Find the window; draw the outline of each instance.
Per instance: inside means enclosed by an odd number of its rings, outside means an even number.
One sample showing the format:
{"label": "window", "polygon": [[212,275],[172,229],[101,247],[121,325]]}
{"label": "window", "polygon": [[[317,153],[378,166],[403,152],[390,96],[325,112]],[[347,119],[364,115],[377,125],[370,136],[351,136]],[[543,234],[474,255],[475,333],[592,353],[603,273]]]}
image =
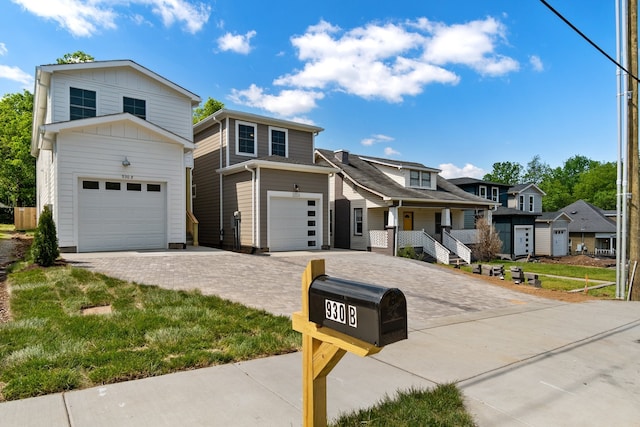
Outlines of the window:
{"label": "window", "polygon": [[147,184],[147,192],[160,192],[161,190],[161,185],[159,184]]}
{"label": "window", "polygon": [[256,131],[257,127],[255,124],[238,121],[236,121],[236,154],[242,155],[255,156],[257,155],[256,144]]}
{"label": "window", "polygon": [[363,209],[361,208],[354,208],[354,235],[362,235],[363,233]]}
{"label": "window", "polygon": [[130,113],[142,119],[146,119],[146,102],[145,100],[123,97],[123,112]]}
{"label": "window", "polygon": [[142,184],[138,183],[127,183],[127,191],[142,191]]}
{"label": "window", "polygon": [[483,198],[487,198],[487,187],[485,186],[479,186],[479,197]]}
{"label": "window", "polygon": [[118,192],[121,188],[121,183],[119,182],[106,182],[105,185],[106,190],[118,190]]}
{"label": "window", "polygon": [[525,196],[521,195],[519,197],[519,210],[524,211],[524,197]]}
{"label": "window", "polygon": [[492,187],[491,191],[492,195],[491,200],[498,202],[499,198],[499,188],[497,187]]}
{"label": "window", "polygon": [[96,117],[96,92],[94,91],[70,87],[70,120],[83,119],[83,118]]}
{"label": "window", "polygon": [[410,186],[412,187],[427,188],[431,188],[431,173],[423,171],[411,170],[410,173]]}
{"label": "window", "polygon": [[534,200],[534,196],[532,195],[530,195],[529,198],[529,211],[532,212],[535,210]]}
{"label": "window", "polygon": [[83,189],[99,189],[99,182],[97,181],[83,181]]}
{"label": "window", "polygon": [[287,141],[288,133],[287,129],[284,129],[271,127],[269,128],[270,148],[270,155],[288,157],[288,146]]}

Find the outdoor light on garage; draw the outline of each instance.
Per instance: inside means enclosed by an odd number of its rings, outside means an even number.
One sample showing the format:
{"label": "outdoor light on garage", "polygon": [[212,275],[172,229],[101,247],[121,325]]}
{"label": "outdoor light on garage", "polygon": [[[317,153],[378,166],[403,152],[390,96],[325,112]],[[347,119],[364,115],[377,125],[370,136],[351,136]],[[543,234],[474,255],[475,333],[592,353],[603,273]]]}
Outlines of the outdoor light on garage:
{"label": "outdoor light on garage", "polygon": [[299,185],[297,184],[292,185],[294,186],[294,190],[295,192],[299,192],[300,190]]}
{"label": "outdoor light on garage", "polygon": [[126,155],[125,158],[122,162],[122,166],[127,167],[131,165],[131,164],[128,159]]}

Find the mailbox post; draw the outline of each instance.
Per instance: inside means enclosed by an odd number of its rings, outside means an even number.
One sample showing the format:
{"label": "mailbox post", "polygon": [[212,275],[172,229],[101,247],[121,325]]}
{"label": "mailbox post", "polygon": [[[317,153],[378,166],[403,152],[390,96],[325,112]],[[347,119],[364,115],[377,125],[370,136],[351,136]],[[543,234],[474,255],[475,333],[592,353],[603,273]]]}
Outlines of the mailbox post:
{"label": "mailbox post", "polygon": [[303,427],[325,427],[327,423],[326,414],[326,377],[348,351],[363,357],[378,353],[384,345],[407,338],[406,300],[401,290],[331,278],[325,275],[324,258],[309,262],[302,276],[302,311],[291,314],[293,329],[303,334]]}

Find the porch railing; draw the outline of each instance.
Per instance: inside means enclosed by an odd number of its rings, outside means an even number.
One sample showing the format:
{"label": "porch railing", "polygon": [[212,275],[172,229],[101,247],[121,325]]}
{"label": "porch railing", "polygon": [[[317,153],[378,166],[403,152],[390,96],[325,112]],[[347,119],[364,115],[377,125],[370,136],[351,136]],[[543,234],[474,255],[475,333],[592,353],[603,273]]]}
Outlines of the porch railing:
{"label": "porch railing", "polygon": [[186,229],[187,233],[191,235],[193,239],[193,246],[199,246],[198,237],[198,232],[199,222],[191,211],[186,211]]}
{"label": "porch railing", "polygon": [[471,264],[471,249],[451,234],[445,230],[443,230],[443,245],[448,249],[465,261],[467,264]]}
{"label": "porch railing", "polygon": [[388,248],[388,232],[385,230],[370,230],[369,232],[370,246],[377,248]]}
{"label": "porch railing", "polygon": [[403,248],[409,246],[420,247],[428,254],[436,259],[438,263],[449,264],[449,259],[450,251],[432,237],[422,230],[423,231],[398,231],[398,248]]}
{"label": "porch railing", "polygon": [[615,256],[615,249],[602,249],[596,248],[595,251],[595,255],[598,256],[598,255],[605,256]]}

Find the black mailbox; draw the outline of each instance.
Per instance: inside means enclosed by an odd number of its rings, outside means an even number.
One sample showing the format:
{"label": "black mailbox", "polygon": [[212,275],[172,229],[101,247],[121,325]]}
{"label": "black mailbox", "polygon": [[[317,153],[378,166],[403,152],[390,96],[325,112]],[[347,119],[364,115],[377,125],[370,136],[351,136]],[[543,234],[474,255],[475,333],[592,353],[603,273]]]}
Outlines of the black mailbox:
{"label": "black mailbox", "polygon": [[398,288],[389,288],[334,278],[325,275],[321,275],[314,279],[309,288],[309,321],[343,333],[379,347],[402,340],[407,338],[407,306],[404,294]]}

